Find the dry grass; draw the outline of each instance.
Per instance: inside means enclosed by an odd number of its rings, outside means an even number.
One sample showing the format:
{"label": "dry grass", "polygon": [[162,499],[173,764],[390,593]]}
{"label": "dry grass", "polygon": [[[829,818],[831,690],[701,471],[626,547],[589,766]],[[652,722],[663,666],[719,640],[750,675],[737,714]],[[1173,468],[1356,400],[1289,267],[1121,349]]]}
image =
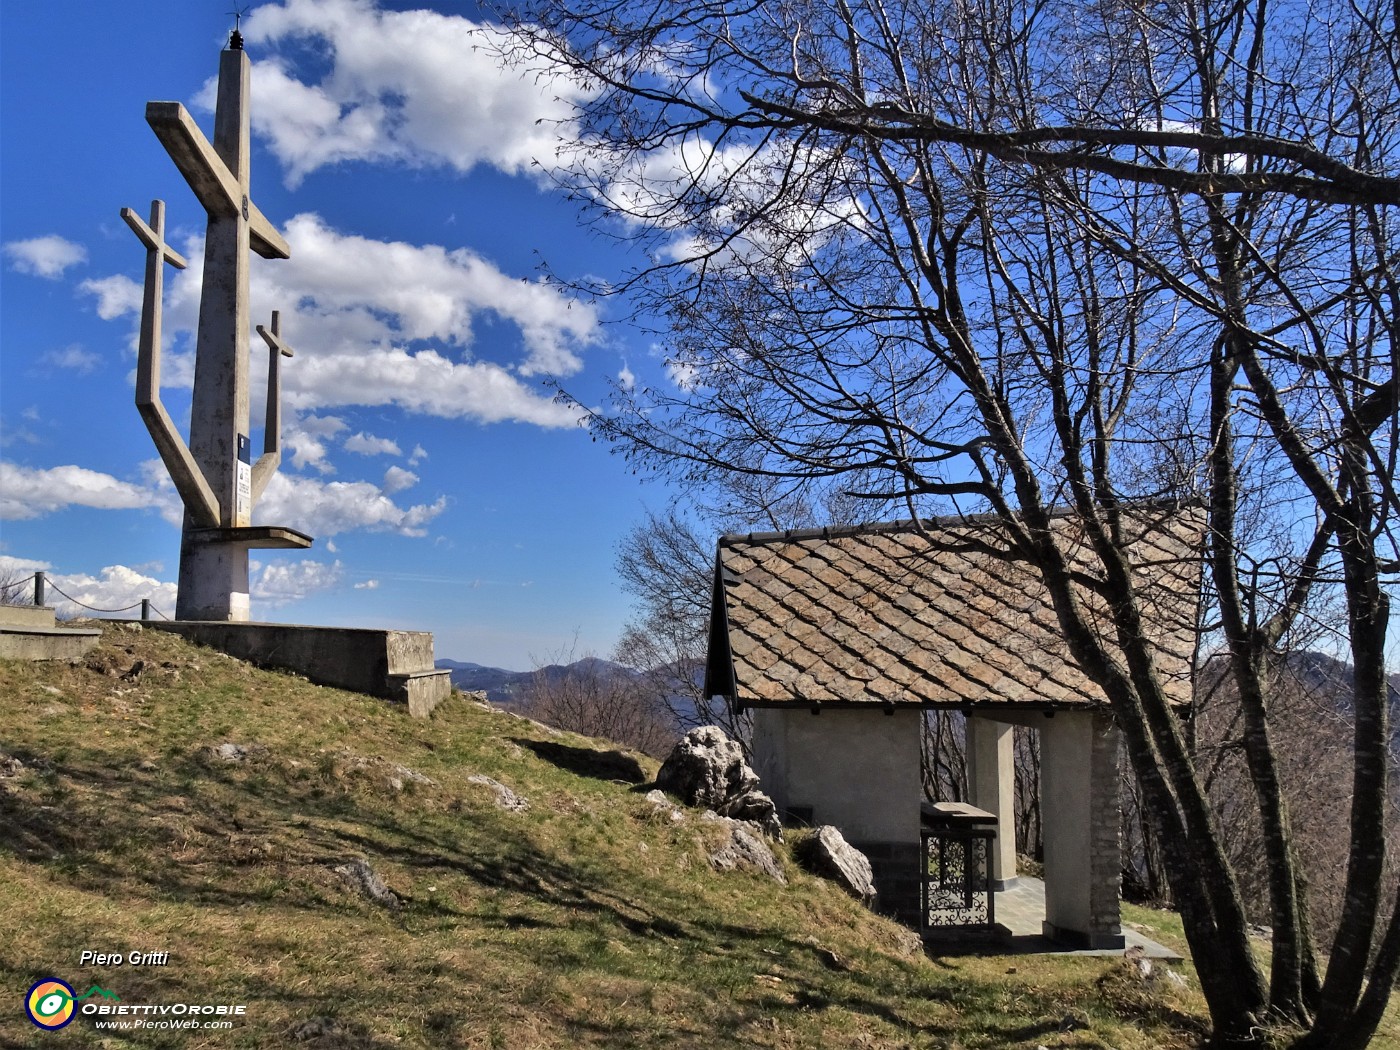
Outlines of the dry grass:
{"label": "dry grass", "polygon": [[[1147,986],[1116,960],[1035,957],[928,958],[910,950],[908,934],[790,864],[786,889],[752,874],[713,872],[706,858],[709,829],[692,814],[680,824],[658,819],[636,785],[612,779],[622,766],[597,759],[601,745],[455,699],[420,722],[380,701],[261,671],[159,632],[113,629],[85,667],[0,663],[0,981],[12,1006],[0,1011],[0,1045],[199,1047],[720,1047],[1156,1048],[1197,1046],[1205,1015],[1198,995],[1167,982]],[[83,991],[96,982],[130,1003],[243,1003],[248,1011],[229,1032],[99,1031],[82,1017],[60,1034],[40,1034],[20,1012],[24,989],[51,974]],[[392,911],[360,897],[332,868],[358,856],[366,859],[403,904]],[[166,966],[80,967],[84,950],[170,952]],[[490,788],[467,779],[479,772],[529,798],[522,813],[500,809]],[[226,762],[208,750],[224,742],[246,747],[244,761]]]}

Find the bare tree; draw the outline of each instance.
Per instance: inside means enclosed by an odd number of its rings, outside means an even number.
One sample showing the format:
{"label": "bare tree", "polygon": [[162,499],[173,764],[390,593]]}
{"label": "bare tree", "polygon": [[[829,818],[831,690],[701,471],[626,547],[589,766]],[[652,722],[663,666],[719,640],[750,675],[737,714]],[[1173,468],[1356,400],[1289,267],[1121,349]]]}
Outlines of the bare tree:
{"label": "bare tree", "polygon": [[[609,287],[670,324],[677,388],[623,391],[592,425],[635,459],[702,488],[719,476],[779,479],[788,486],[843,486],[852,499],[902,500],[911,512],[991,510],[1004,524],[1004,556],[1032,564],[1048,587],[1068,648],[1114,709],[1221,1042],[1253,1043],[1267,1024],[1294,1024],[1307,1047],[1362,1048],[1376,1027],[1400,966],[1400,912],[1382,915],[1388,766],[1384,649],[1391,575],[1400,566],[1392,531],[1399,385],[1394,369],[1400,290],[1392,225],[1400,194],[1400,75],[1395,7],[1376,0],[1036,3],[1019,0],[810,0],[770,5],[662,0],[535,0],[515,17],[522,54],[568,64],[591,86],[577,116],[574,190],[660,261]],[[1143,508],[1195,498],[1205,503],[1216,616],[1229,660],[1267,870],[1274,943],[1268,980],[1251,946],[1241,885],[1145,628],[1153,598],[1138,586],[1127,553]],[[1324,974],[1317,961],[1267,701],[1278,649],[1320,587],[1344,594],[1354,703],[1345,895]],[[1051,518],[1068,508],[1079,528],[1056,533]]]}
{"label": "bare tree", "polygon": [[527,715],[554,727],[587,736],[604,738],[657,757],[664,756],[678,737],[676,725],[653,702],[644,684],[623,669],[587,654],[579,658],[573,649],[556,654],[552,662],[538,665],[520,696],[520,707]]}
{"label": "bare tree", "polygon": [[967,767],[965,741],[965,718],[960,712],[948,710],[925,711],[922,721],[921,764],[924,797],[930,801],[964,801],[967,787]]}
{"label": "bare tree", "polygon": [[732,738],[746,743],[750,737],[746,718],[704,692],[704,668],[708,638],[714,558],[714,539],[673,508],[663,515],[648,514],[646,522],[633,528],[619,545],[616,567],[625,589],[636,598],[636,617],[627,623],[613,655],[616,661],[638,672],[658,705],[682,728],[711,724],[720,726]]}
{"label": "bare tree", "polygon": [[[1341,662],[1317,650],[1296,650],[1284,656],[1265,699],[1280,769],[1280,781],[1293,816],[1289,831],[1301,875],[1309,889],[1304,901],[1310,910],[1306,918],[1323,941],[1334,938],[1344,912],[1349,829],[1343,819],[1350,799],[1350,741],[1354,731],[1349,671]],[[1195,715],[1198,761],[1231,862],[1240,875],[1246,898],[1256,922],[1269,924],[1269,872],[1255,795],[1250,789],[1250,773],[1245,755],[1243,721],[1227,659],[1222,656],[1205,667],[1199,687],[1206,698]],[[1386,838],[1400,842],[1400,813],[1388,808]],[[1400,858],[1391,856],[1389,885],[1394,886],[1394,866]]]}
{"label": "bare tree", "polygon": [[752,731],[748,714],[732,710],[722,699],[704,694],[704,667],[709,640],[716,538],[723,533],[810,527],[816,524],[856,524],[858,513],[879,513],[882,508],[867,501],[853,501],[841,491],[823,490],[738,473],[708,487],[706,502],[695,501],[686,512],[676,503],[663,514],[648,513],[646,521],[633,528],[619,544],[616,565],[623,587],[636,598],[635,617],[628,622],[614,652],[614,659],[641,674],[658,705],[681,727],[715,724],[747,749]]}
{"label": "bare tree", "polygon": [[0,572],[0,604],[16,605],[29,604],[29,595],[32,591],[31,584],[34,577],[32,573],[26,575],[20,570],[11,568]]}

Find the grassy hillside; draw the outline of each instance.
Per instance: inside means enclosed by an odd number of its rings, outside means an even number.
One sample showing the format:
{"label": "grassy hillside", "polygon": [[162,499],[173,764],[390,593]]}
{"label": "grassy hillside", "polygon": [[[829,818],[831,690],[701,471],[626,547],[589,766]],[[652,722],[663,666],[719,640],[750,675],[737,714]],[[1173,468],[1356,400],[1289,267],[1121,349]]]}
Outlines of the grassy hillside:
{"label": "grassy hillside", "polygon": [[[565,736],[454,697],[429,721],[415,721],[386,703],[252,667],[160,632],[112,627],[85,667],[0,663],[0,999],[0,1045],[70,1047],[721,1047],[1165,1048],[1196,1046],[1205,1016],[1189,965],[1185,990],[1166,980],[1145,985],[1123,961],[1043,957],[925,958],[904,930],[871,914],[782,855],[788,886],[743,871],[715,872],[706,858],[718,829],[691,812],[679,823],[656,811],[599,742]],[[98,1030],[82,1016],[60,1032],[39,1032],[22,1013],[26,989],[49,975],[68,981],[80,995],[97,984],[129,1004],[244,1004],[246,1011],[228,1031]],[[362,857],[402,903],[395,909],[372,902],[333,869]],[[166,965],[80,966],[80,952],[169,952]],[[474,774],[489,776],[528,800],[528,809],[509,811]],[[1169,915],[1133,912],[1161,940],[1173,939]]]}

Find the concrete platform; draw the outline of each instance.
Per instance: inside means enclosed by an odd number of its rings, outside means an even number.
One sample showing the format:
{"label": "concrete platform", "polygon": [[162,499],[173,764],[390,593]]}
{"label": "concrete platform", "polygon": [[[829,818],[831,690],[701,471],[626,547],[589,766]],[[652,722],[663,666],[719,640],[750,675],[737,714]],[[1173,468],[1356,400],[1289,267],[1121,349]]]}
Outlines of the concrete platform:
{"label": "concrete platform", "polygon": [[451,691],[450,671],[434,669],[432,633],[423,632],[228,621],[148,621],[142,621],[145,627],[168,631],[257,665],[294,671],[319,684],[350,690],[405,704],[411,717],[426,718]]}
{"label": "concrete platform", "polygon": [[1122,956],[1128,949],[1139,948],[1147,958],[1179,962],[1182,956],[1127,926],[1123,926],[1124,947],[1116,949],[1082,950],[1069,949],[1045,937],[1041,929],[1045,919],[1045,892],[1043,880],[1022,876],[1008,889],[995,893],[995,919],[1011,931],[1011,937],[995,952],[999,954],[1054,954],[1096,956]]}
{"label": "concrete platform", "polygon": [[0,605],[0,658],[8,659],[38,661],[79,659],[96,645],[101,636],[101,629],[58,628],[53,607],[28,605]]}

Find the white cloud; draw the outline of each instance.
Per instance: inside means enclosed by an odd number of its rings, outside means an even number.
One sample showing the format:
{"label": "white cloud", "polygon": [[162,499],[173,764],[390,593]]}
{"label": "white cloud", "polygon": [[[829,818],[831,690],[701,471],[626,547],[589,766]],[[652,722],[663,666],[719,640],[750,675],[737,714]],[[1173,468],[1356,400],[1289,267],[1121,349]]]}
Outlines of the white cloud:
{"label": "white cloud", "polygon": [[153,506],[157,503],[154,494],[148,490],[103,473],[72,465],[38,469],[25,467],[6,461],[0,461],[0,519],[19,520],[35,518],[70,506],[81,506],[105,509],[128,509]]}
{"label": "white cloud", "polygon": [[295,382],[284,381],[284,403],[292,408],[331,407],[358,405],[395,405],[407,411],[448,418],[466,418],[481,422],[517,421],[553,428],[579,426],[579,412],[535,393],[502,366],[486,362],[454,363],[432,349],[413,353],[402,349],[384,348],[342,358],[306,358],[295,370]]}
{"label": "white cloud", "polygon": [[[254,297],[271,303],[296,303],[294,345],[344,356],[360,348],[398,346],[419,341],[466,349],[473,344],[473,325],[479,320],[502,319],[520,332],[525,357],[514,367],[522,375],[574,375],[583,365],[577,353],[601,338],[597,311],[540,280],[514,279],[471,250],[374,240],[333,230],[316,214],[303,213],[290,220],[283,231],[294,251],[290,260],[254,267]],[[283,375],[291,381],[297,370],[289,366]]]}
{"label": "white cloud", "polygon": [[96,370],[102,359],[98,354],[84,349],[79,344],[73,344],[66,347],[47,351],[39,357],[40,363],[86,375]]}
{"label": "white cloud", "polygon": [[147,486],[151,506],[158,510],[162,518],[170,524],[178,527],[182,526],[184,515],[183,503],[166,466],[160,457],[143,460],[138,467],[142,479]]}
{"label": "white cloud", "polygon": [[57,235],[49,235],[36,238],[8,242],[3,245],[3,253],[11,259],[11,268],[19,272],[54,280],[59,279],[68,268],[87,261],[87,253],[84,247]]}
{"label": "white cloud", "polygon": [[[251,276],[252,315],[265,318],[274,307],[283,310],[283,333],[298,355],[283,368],[284,409],[289,410],[284,441],[298,466],[330,472],[322,435],[298,424],[290,415],[358,405],[395,405],[408,412],[483,422],[516,421],[547,427],[576,426],[579,417],[526,379],[543,374],[570,375],[582,368],[581,352],[602,340],[598,311],[539,280],[513,279],[473,252],[439,246],[377,241],[333,231],[315,214],[302,214],[287,223],[284,232],[293,249],[291,260],[270,263],[255,258]],[[197,322],[201,275],[202,238],[194,236],[182,246],[193,264],[167,279],[164,325],[167,340],[162,379],[165,389],[191,385],[194,359],[189,350]],[[98,298],[98,312],[107,319],[140,312],[140,289],[122,276],[85,282],[82,288]],[[476,325],[504,322],[519,332],[518,342],[493,336],[486,344],[494,361],[472,353]],[[255,355],[252,383],[259,390],[266,365],[262,355]]]}
{"label": "white cloud", "polygon": [[386,470],[383,481],[383,491],[392,494],[411,488],[420,480],[418,475],[413,472],[397,466],[391,466]]}
{"label": "white cloud", "polygon": [[323,439],[332,438],[349,427],[339,417],[306,415],[283,424],[282,443],[283,448],[290,451],[293,464],[299,469],[313,468],[324,474],[335,473],[335,467],[327,461],[328,447]]}
{"label": "white cloud", "polygon": [[50,562],[7,555],[0,555],[0,576],[21,575],[29,575],[36,571],[48,570],[52,567]]}
{"label": "white cloud", "polygon": [[149,599],[157,613],[172,619],[175,614],[178,585],[160,580],[127,566],[115,565],[102,568],[97,576],[85,574],[50,574],[49,578],[52,584],[51,601],[60,617],[109,615],[125,618],[137,618],[142,599]]}
{"label": "white cloud", "polygon": [[345,577],[343,567],[339,559],[330,564],[309,560],[291,563],[274,563],[261,566],[251,581],[250,598],[275,608],[339,586]]}
{"label": "white cloud", "polygon": [[17,444],[38,445],[43,443],[41,438],[32,430],[24,426],[17,426],[10,422],[0,422],[0,448]]}
{"label": "white cloud", "polygon": [[97,297],[97,314],[104,320],[112,320],[128,314],[139,315],[143,300],[143,290],[141,285],[125,275],[114,275],[103,278],[85,280],[79,286],[79,290]]}
{"label": "white cloud", "polygon": [[382,438],[362,432],[357,433],[346,440],[343,446],[347,451],[364,455],[384,455],[401,456],[402,453],[397,443],[391,439]]}
{"label": "white cloud", "polygon": [[[504,36],[499,28],[425,10],[381,11],[370,0],[288,0],[258,7],[244,23],[244,36],[273,55],[258,62],[253,79],[253,125],[283,163],[287,185],[294,186],[313,170],[345,161],[394,162],[413,166],[444,165],[465,172],[482,163],[513,175],[529,171],[534,162],[551,166],[563,139],[573,138],[571,100],[581,97],[580,86],[554,70],[509,69],[492,51]],[[282,47],[309,46],[329,58],[330,68],[317,84],[297,81],[275,52]],[[212,99],[212,83],[200,96],[206,104]]]}
{"label": "white cloud", "polygon": [[36,571],[43,571],[52,568],[49,562],[6,555],[0,555],[0,601],[12,604],[28,604],[33,598],[33,584],[30,579]]}
{"label": "white cloud", "polygon": [[679,389],[686,392],[691,392],[699,388],[702,384],[702,376],[699,368],[692,363],[673,358],[667,358],[664,363],[667,374],[673,384]]}
{"label": "white cloud", "polygon": [[351,530],[392,531],[407,536],[425,535],[423,526],[447,509],[447,497],[441,496],[433,503],[402,507],[394,503],[384,491],[369,482],[330,482],[278,474],[272,478],[254,512],[254,522],[288,526],[313,535],[327,537]]}
{"label": "white cloud", "polygon": [[354,589],[375,590],[381,585],[378,579],[370,579],[360,582],[353,585]]}
{"label": "white cloud", "polygon": [[[0,555],[0,580],[28,578],[36,571],[45,571],[47,583],[46,600],[61,618],[113,616],[132,619],[139,615],[140,601],[150,599],[156,611],[170,618],[174,615],[177,593],[176,584],[162,581],[147,573],[161,569],[148,565],[132,567],[115,565],[102,568],[98,574],[52,572],[52,564],[42,560]],[[32,584],[26,584],[19,600],[26,602],[32,600]]]}
{"label": "white cloud", "polygon": [[423,460],[428,458],[428,454],[421,444],[415,444],[414,448],[408,460],[410,466],[416,466]]}
{"label": "white cloud", "polygon": [[631,392],[635,388],[636,380],[635,375],[625,363],[623,367],[618,374],[618,382],[623,391]]}
{"label": "white cloud", "polygon": [[[383,489],[369,481],[331,482],[282,474],[274,475],[254,510],[255,523],[288,526],[323,538],[354,530],[389,531],[413,537],[426,535],[425,525],[447,509],[446,495],[430,503],[401,506],[389,497],[419,480],[410,472],[393,466],[387,473]],[[109,475],[72,465],[37,470],[0,460],[0,519],[30,519],[73,506],[113,509],[150,508],[172,525],[181,525],[184,508],[163,464],[158,458],[143,461],[140,466],[142,485],[124,482]]]}

